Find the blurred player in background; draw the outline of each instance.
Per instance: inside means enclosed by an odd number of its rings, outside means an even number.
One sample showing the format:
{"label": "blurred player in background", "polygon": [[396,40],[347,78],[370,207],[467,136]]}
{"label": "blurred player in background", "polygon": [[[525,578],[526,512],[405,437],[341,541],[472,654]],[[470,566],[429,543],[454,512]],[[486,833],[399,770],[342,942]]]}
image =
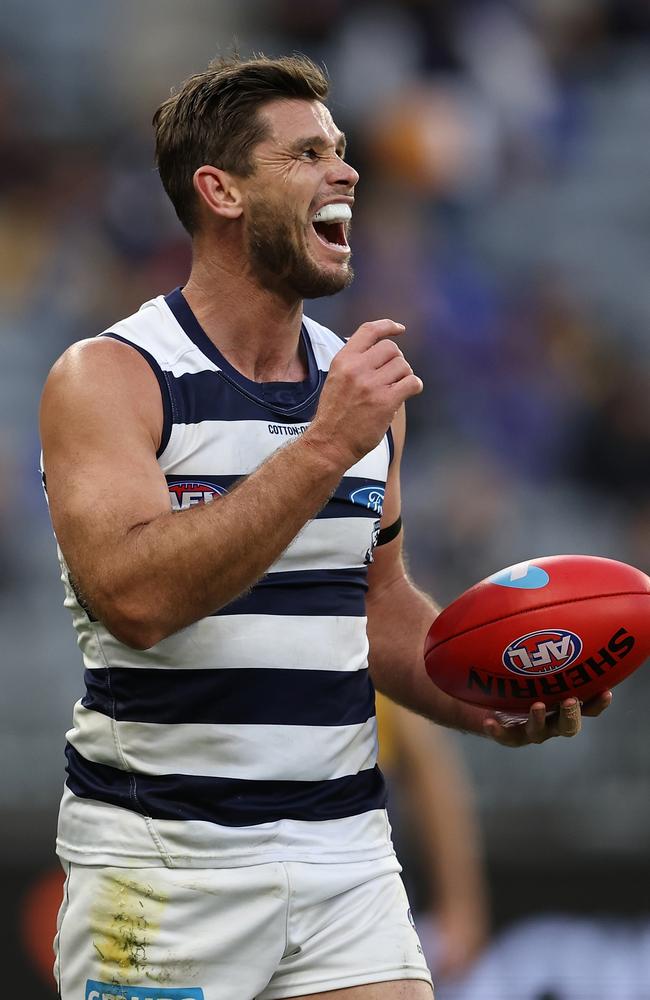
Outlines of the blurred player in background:
{"label": "blurred player in background", "polygon": [[387,779],[389,791],[389,813],[394,843],[404,868],[403,878],[411,901],[415,922],[428,963],[435,977],[444,980],[462,977],[487,944],[489,925],[487,885],[484,874],[481,841],[470,783],[456,748],[444,731],[427,720],[408,711],[381,695],[377,695],[376,704],[379,745],[379,764]]}
{"label": "blurred player in background", "polygon": [[[358,173],[345,161],[345,140],[325,105],[328,81],[307,58],[238,60],[219,61],[187,81],[154,115],[160,177],[193,243],[192,271],[184,288],[156,298],[97,338],[74,345],[55,365],[44,390],[41,418],[45,479],[67,595],[86,668],[86,695],[75,707],[57,844],[68,877],[58,925],[56,974],[62,1000],[161,995],[187,1000],[337,996],[351,1000],[431,997],[430,977],[411,918],[386,822],[384,782],[377,766],[373,684],[397,701],[446,725],[519,747],[580,730],[580,705],[571,698],[552,719],[538,703],[522,726],[505,729],[492,714],[449,698],[432,685],[422,667],[423,638],[437,609],[408,581],[401,554],[399,469],[405,434],[404,402],[423,388],[396,344],[404,328],[388,319],[363,323],[347,342],[302,314],[302,298],[334,294],[352,281],[348,235]],[[585,710],[596,716],[609,702],[605,696]]]}
{"label": "blurred player in background", "polygon": [[487,943],[489,926],[488,893],[484,870],[480,835],[470,782],[452,740],[444,731],[427,720],[406,710],[379,694],[376,698],[380,766],[389,783],[389,813],[394,841],[404,868],[403,878],[412,904],[415,922],[428,963],[435,977],[442,979],[457,979],[468,970]]}

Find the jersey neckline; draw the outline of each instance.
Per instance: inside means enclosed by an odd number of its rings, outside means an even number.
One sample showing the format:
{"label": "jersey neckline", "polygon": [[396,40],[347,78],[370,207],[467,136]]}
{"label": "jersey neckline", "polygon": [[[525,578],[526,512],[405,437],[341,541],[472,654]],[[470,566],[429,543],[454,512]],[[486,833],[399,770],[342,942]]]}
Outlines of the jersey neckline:
{"label": "jersey neckline", "polygon": [[182,292],[181,285],[165,296],[165,301],[178,323],[189,338],[206,357],[219,368],[220,374],[244,394],[261,404],[289,415],[301,409],[311,402],[321,387],[323,376],[318,367],[310,337],[303,322],[301,325],[300,336],[308,364],[308,378],[298,382],[257,382],[249,379],[236,369],[222,354],[203,329]]}

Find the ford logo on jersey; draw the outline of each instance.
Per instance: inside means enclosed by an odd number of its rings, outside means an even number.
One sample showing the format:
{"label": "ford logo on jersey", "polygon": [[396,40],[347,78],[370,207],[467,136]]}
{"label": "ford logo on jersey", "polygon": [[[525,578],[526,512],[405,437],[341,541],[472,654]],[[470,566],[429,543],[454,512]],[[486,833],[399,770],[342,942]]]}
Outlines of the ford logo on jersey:
{"label": "ford logo on jersey", "polygon": [[578,659],[582,651],[583,643],[578,635],[570,631],[559,629],[547,629],[529,633],[511,642],[504,651],[502,658],[504,666],[511,672],[526,676],[538,676],[555,672],[566,667]]}
{"label": "ford logo on jersey", "polygon": [[138,987],[117,985],[88,980],[86,983],[85,1000],[205,1000],[203,988],[174,988],[168,989],[164,987]]}
{"label": "ford logo on jersey", "polygon": [[353,491],[350,495],[350,500],[355,504],[362,505],[380,515],[382,514],[385,489],[381,486],[366,486]]}
{"label": "ford logo on jersey", "polygon": [[169,483],[169,489],[172,511],[185,510],[202,503],[211,502],[216,496],[225,495],[227,491],[223,488],[203,481],[188,480]]}

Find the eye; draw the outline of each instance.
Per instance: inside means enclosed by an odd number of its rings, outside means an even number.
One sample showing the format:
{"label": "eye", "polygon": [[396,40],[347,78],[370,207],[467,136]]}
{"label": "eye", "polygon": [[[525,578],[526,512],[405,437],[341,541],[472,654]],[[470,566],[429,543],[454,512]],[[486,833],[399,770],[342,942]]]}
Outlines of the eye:
{"label": "eye", "polygon": [[301,155],[306,158],[312,161],[315,161],[319,159],[319,153],[312,147],[303,150]]}

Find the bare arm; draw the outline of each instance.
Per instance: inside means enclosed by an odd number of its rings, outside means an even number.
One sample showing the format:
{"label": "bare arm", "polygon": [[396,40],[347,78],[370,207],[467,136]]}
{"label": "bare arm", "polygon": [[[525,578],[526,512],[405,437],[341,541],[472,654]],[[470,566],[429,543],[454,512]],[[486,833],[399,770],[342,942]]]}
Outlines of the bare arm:
{"label": "bare arm", "polygon": [[155,457],[163,423],[159,387],[147,363],[131,347],[109,339],[89,340],[70,349],[54,367],[43,390],[41,428],[48,495],[54,528],[74,581],[97,617],[123,642],[142,649],[222,607],[253,584],[281,554],[303,526],[320,510],[347,469],[378,443],[403,400],[422,388],[395,344],[383,338],[401,333],[403,328],[387,320],[363,325],[333,361],[314,422],[303,436],[281,448],[229,494],[208,505],[172,514],[165,478]]}
{"label": "bare arm", "polygon": [[[518,746],[542,742],[555,735],[574,736],[581,728],[581,707],[577,699],[571,698],[563,703],[558,715],[546,718],[546,707],[539,701],[532,706],[526,724],[506,728],[500,724],[491,710],[470,705],[444,693],[429,678],[424,668],[423,651],[427,631],[439,610],[430,598],[412,584],[406,572],[402,552],[402,532],[398,537],[375,550],[374,560],[369,569],[368,615],[369,665],[375,686],[394,701],[445,726],[490,737],[503,745]],[[402,406],[394,421],[395,456],[387,485],[382,525],[387,528],[399,515],[401,506],[399,472],[405,434],[405,414]],[[608,691],[586,706],[582,714],[594,716],[600,714],[609,704],[612,695]]]}
{"label": "bare arm", "polygon": [[[369,568],[369,588],[367,606],[370,653],[369,664],[375,686],[394,701],[443,725],[476,733],[482,732],[484,719],[491,713],[484,709],[475,708],[445,694],[431,682],[424,668],[423,651],[426,634],[439,609],[429,597],[413,585],[407,575],[402,554],[403,537],[401,532],[395,539],[375,549],[374,559]],[[395,454],[389,475],[381,524],[386,527],[397,519],[401,510],[400,465],[405,435],[405,415],[402,407],[393,424]]]}

